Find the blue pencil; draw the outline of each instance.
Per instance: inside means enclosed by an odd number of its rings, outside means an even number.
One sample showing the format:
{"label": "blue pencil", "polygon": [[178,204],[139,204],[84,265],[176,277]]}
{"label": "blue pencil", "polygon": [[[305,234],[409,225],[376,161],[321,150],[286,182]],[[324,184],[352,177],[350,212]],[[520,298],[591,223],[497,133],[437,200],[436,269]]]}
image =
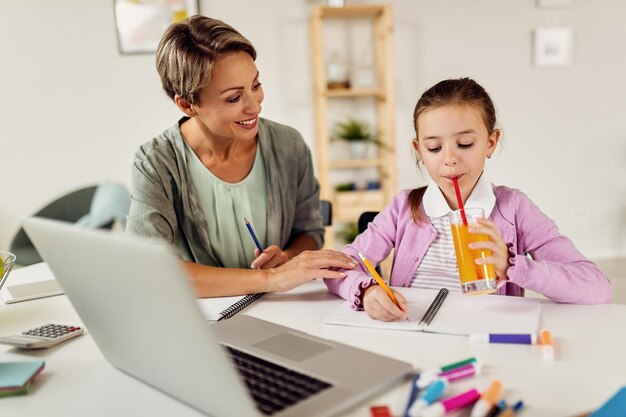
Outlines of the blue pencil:
{"label": "blue pencil", "polygon": [[259,251],[259,252],[263,253],[263,249],[260,243],[253,230],[251,225],[248,220],[244,217],[244,221],[249,232],[252,237],[253,240]]}

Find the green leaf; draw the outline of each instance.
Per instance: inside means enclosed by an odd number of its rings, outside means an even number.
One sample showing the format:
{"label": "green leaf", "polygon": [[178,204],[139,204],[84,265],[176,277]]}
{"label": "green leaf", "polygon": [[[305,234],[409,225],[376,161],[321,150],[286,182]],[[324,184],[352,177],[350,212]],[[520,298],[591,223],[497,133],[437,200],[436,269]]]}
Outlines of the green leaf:
{"label": "green leaf", "polygon": [[382,148],[387,148],[375,135],[368,123],[363,121],[352,118],[349,118],[345,121],[341,122],[337,122],[335,128],[333,136],[333,140],[342,140],[350,142],[355,141],[363,141],[375,144]]}

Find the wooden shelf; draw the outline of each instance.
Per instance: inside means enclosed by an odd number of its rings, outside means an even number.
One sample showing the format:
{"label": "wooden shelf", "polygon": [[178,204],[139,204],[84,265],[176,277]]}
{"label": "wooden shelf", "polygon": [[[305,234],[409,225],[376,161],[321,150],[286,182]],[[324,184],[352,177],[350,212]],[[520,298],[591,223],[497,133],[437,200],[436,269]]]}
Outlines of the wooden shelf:
{"label": "wooden shelf", "polygon": [[385,93],[383,89],[379,88],[371,88],[349,89],[345,89],[326,89],[326,95],[330,98],[343,98],[366,97],[373,97],[381,100],[385,99]]}
{"label": "wooden shelf", "polygon": [[357,191],[335,192],[333,199],[333,222],[355,222],[363,211],[381,211],[386,204],[384,192],[380,190],[369,190],[367,191]]}
{"label": "wooden shelf", "polygon": [[382,7],[378,5],[350,5],[348,6],[338,7],[324,6],[320,6],[320,14],[322,18],[375,18],[381,16],[383,12]]}
{"label": "wooden shelf", "polygon": [[374,168],[383,166],[385,164],[385,160],[381,158],[377,159],[352,159],[330,160],[329,165],[330,169],[349,169],[370,168]]}
{"label": "wooden shelf", "polygon": [[[314,6],[310,21],[311,35],[311,60],[313,67],[316,149],[316,175],[320,183],[321,197],[333,203],[333,223],[356,222],[363,211],[381,211],[391,200],[397,191],[395,142],[396,138],[393,33],[391,6],[370,4],[339,7]],[[326,69],[327,52],[342,44],[341,39],[333,38],[337,45],[324,45],[324,30],[330,27],[350,27],[351,19],[360,19],[358,26],[371,25],[371,39],[360,38],[361,47],[372,52],[375,79],[373,88],[328,88]],[[331,131],[336,120],[328,107],[331,100],[333,111],[339,105],[340,114],[348,114],[365,109],[365,113],[376,120],[363,120],[376,128],[375,136],[384,144],[377,157],[365,159],[331,159]],[[373,178],[359,179],[380,182],[380,190],[337,192],[334,187],[337,178],[348,177],[347,181],[355,181],[348,169],[372,168],[366,173]],[[334,228],[327,228],[326,247],[334,247],[335,241],[333,232]],[[325,25],[328,19],[336,19],[331,25]],[[368,99],[374,100],[343,100],[347,98]],[[354,118],[359,119],[359,114],[353,114]],[[346,37],[346,45],[351,41]]]}

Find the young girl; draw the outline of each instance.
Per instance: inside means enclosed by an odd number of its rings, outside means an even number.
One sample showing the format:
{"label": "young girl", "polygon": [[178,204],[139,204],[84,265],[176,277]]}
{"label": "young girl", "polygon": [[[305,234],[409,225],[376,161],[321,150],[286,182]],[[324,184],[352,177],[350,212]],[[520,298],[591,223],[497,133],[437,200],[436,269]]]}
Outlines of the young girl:
{"label": "young girl", "polygon": [[[503,281],[497,294],[523,296],[525,288],[544,295],[556,302],[585,304],[608,303],[611,297],[610,281],[596,266],[579,252],[568,238],[560,234],[554,222],[544,214],[519,190],[490,184],[484,173],[485,160],[492,157],[502,132],[495,128],[496,119],[494,106],[488,94],[479,84],[468,78],[443,80],[425,92],[414,109],[414,124],[416,136],[412,144],[420,163],[424,165],[431,179],[427,187],[400,192],[353,243],[344,247],[343,251],[358,260],[357,252],[361,251],[376,265],[395,248],[390,281],[391,286],[461,290],[453,243],[447,214],[458,208],[453,181],[457,179],[465,207],[482,207],[489,219],[480,219],[478,227],[470,227],[470,232],[486,234],[491,241],[471,243],[470,248],[491,250],[493,256],[477,260],[477,264],[490,263],[494,265],[498,281]],[[406,317],[406,298],[394,291],[399,307],[394,304],[384,290],[368,276],[366,268],[361,264],[360,268],[348,271],[345,279],[325,281],[330,291],[352,302],[355,309],[363,307],[372,318],[387,321]]]}

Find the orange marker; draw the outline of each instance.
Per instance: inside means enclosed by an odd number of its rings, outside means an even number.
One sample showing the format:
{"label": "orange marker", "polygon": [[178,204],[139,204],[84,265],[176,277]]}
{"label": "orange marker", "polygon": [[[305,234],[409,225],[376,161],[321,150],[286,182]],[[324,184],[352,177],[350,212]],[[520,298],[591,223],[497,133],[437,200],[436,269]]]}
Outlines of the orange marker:
{"label": "orange marker", "polygon": [[393,293],[382,278],[376,271],[371,262],[367,259],[363,253],[359,251],[358,254],[361,259],[370,273],[376,281],[380,287],[381,287],[385,290],[389,297],[399,309],[400,307],[398,302]]}
{"label": "orange marker", "polygon": [[491,408],[495,405],[498,400],[500,396],[502,385],[500,381],[494,380],[487,389],[483,393],[480,398],[476,403],[473,408],[471,412],[470,417],[485,417],[489,412]]}
{"label": "orange marker", "polygon": [[540,334],[540,342],[541,344],[543,357],[545,361],[552,361],[555,355],[553,339],[549,330],[543,329]]}

